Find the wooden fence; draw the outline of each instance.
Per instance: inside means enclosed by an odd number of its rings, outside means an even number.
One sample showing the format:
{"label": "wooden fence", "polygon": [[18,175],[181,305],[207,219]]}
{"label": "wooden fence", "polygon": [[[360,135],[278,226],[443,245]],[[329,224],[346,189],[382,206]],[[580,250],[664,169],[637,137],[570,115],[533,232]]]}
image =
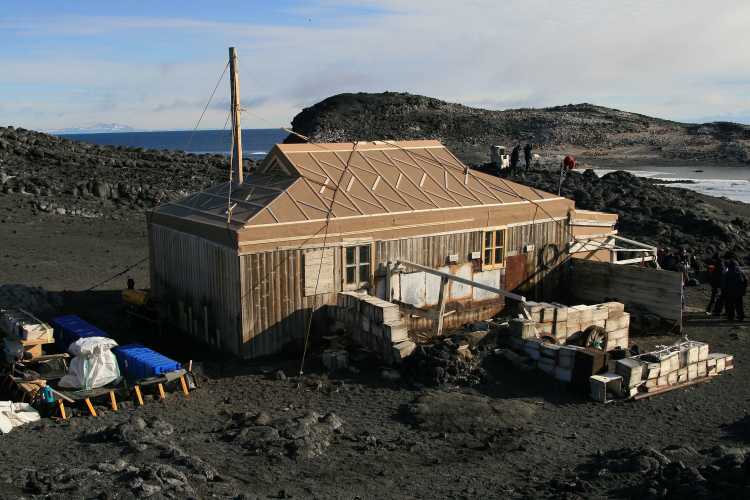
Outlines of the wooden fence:
{"label": "wooden fence", "polygon": [[622,265],[572,258],[570,264],[569,281],[572,295],[583,302],[596,303],[612,300],[624,303],[627,309],[643,309],[677,325],[678,330],[682,330],[682,273],[634,265]]}

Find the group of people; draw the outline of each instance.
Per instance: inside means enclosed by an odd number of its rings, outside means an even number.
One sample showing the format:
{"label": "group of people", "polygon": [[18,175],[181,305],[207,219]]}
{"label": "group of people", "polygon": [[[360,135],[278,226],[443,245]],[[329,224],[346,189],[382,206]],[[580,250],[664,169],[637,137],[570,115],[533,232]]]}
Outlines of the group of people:
{"label": "group of people", "polygon": [[[724,260],[716,253],[706,261],[706,281],[711,287],[711,294],[706,309],[707,315],[720,316],[724,313],[729,321],[743,321],[745,316],[743,302],[747,287],[748,280],[735,256],[731,254],[725,255]],[[698,285],[697,277],[701,270],[700,261],[686,249],[677,250],[661,250],[659,254],[659,266],[664,269],[681,272],[683,276],[683,285]]]}
{"label": "group of people", "polygon": [[681,272],[683,275],[683,282],[689,285],[692,279],[691,274],[696,276],[700,271],[700,262],[685,248],[679,250],[674,250],[664,249],[659,252],[659,266],[663,269]]}
{"label": "group of people", "polygon": [[723,309],[726,313],[727,319],[731,321],[744,321],[744,312],[743,299],[746,293],[748,281],[737,260],[733,256],[727,255],[723,261],[717,252],[709,259],[707,268],[708,280],[711,287],[711,295],[706,310],[706,314],[717,316],[722,314]]}
{"label": "group of people", "polygon": [[[520,159],[521,146],[520,143],[515,146],[511,152],[510,159],[510,167],[513,168],[519,167],[518,166]],[[523,148],[525,163],[526,170],[530,169],[532,162],[532,152],[533,148],[531,144],[527,143]]]}

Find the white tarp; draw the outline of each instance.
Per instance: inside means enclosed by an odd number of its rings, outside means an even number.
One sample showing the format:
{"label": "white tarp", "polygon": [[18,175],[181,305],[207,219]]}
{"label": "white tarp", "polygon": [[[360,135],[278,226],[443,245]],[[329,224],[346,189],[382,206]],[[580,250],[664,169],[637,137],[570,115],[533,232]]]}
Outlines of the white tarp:
{"label": "white tarp", "polygon": [[71,361],[68,374],[60,380],[60,387],[74,388],[87,390],[105,386],[120,377],[120,373],[116,358],[110,350],[118,345],[114,340],[102,337],[90,337],[80,339],[69,346],[68,352],[75,357]]}
{"label": "white tarp", "polygon": [[8,401],[0,401],[0,433],[7,434],[14,428],[22,425],[40,420],[40,416],[38,412],[27,403],[15,403]]}

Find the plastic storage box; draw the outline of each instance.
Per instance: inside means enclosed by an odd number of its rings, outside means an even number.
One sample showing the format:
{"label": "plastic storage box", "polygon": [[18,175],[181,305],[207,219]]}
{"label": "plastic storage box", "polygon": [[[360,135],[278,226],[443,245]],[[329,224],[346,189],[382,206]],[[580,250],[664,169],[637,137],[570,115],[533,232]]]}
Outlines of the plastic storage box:
{"label": "plastic storage box", "polygon": [[109,338],[108,334],[75,315],[67,315],[53,318],[51,322],[54,332],[55,343],[60,352],[67,352],[69,345],[82,338],[93,337],[102,337]]}
{"label": "plastic storage box", "polygon": [[130,344],[111,349],[118,361],[121,373],[130,381],[134,381],[162,375],[182,368],[179,363],[153,350],[138,344]]}

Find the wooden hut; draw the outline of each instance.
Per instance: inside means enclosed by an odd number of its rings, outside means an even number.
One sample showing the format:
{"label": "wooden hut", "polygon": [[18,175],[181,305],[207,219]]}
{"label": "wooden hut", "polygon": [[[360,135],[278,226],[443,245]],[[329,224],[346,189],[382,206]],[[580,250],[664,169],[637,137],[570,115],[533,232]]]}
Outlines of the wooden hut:
{"label": "wooden hut", "polygon": [[[240,183],[226,183],[158,207],[148,214],[152,294],[163,303],[166,315],[184,331],[225,351],[249,358],[275,353],[304,336],[311,313],[335,302],[339,290],[365,289],[419,310],[436,303],[441,280],[423,272],[388,273],[388,263],[404,260],[446,271],[481,283],[530,294],[542,292],[546,278],[571,250],[592,258],[609,260],[607,249],[596,243],[615,233],[616,215],[585,212],[577,214],[572,200],[469,169],[438,141],[276,144],[259,168]],[[501,296],[458,283],[451,283],[448,308],[456,312],[445,318],[445,328],[494,315],[505,305]],[[410,328],[429,328],[429,319],[410,318]]]}

